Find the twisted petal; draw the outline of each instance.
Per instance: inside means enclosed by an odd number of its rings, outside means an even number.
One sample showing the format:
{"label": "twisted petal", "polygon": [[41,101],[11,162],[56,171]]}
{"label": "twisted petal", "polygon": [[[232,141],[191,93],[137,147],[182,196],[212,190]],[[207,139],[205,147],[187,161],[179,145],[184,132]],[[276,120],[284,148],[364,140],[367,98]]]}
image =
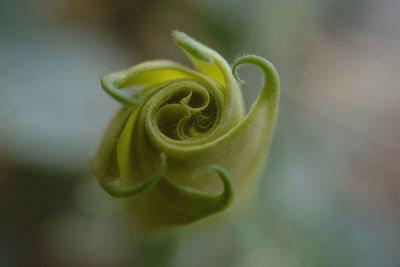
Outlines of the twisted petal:
{"label": "twisted petal", "polygon": [[[175,62],[164,60],[144,62],[129,69],[115,72],[105,75],[101,82],[103,89],[118,101],[125,105],[110,123],[100,148],[93,161],[94,171],[104,189],[112,195],[117,197],[136,196],[130,201],[137,220],[149,227],[189,223],[223,210],[229,206],[233,198],[233,184],[236,188],[236,199],[239,200],[249,192],[264,163],[276,120],[279,98],[279,77],[273,65],[263,58],[255,56],[246,56],[238,59],[233,66],[233,73],[227,62],[216,52],[181,32],[174,32],[174,39],[177,44],[188,56],[198,71],[194,71]],[[244,115],[243,101],[236,71],[243,64],[252,64],[257,66],[264,72],[264,83],[260,94],[251,107],[248,114]],[[189,179],[192,174],[202,176],[196,179]],[[126,93],[129,88],[133,93]]]}

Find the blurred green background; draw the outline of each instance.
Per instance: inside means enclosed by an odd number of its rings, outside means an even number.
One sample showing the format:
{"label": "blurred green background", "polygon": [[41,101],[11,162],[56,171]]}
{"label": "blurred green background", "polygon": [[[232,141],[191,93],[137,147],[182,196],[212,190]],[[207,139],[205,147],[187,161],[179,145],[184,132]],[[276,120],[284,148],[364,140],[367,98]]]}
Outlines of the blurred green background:
{"label": "blurred green background", "polygon": [[[185,267],[209,266],[258,267],[324,266],[400,267],[400,104],[400,1],[396,0],[272,0],[268,1],[210,0],[0,0],[0,266],[146,266],[164,266]],[[145,237],[128,223],[90,174],[90,158],[99,143],[107,123],[119,106],[100,89],[99,80],[104,73],[129,67],[144,60],[166,58],[190,64],[169,37],[172,29],[181,30],[214,48],[231,62],[238,55],[253,53],[267,58],[278,68],[282,82],[281,105],[277,129],[271,151],[254,203],[239,216],[219,224],[198,229],[184,228],[178,238],[169,236]],[[241,76],[246,82],[243,89],[247,106],[257,97],[262,80],[261,74],[255,67],[241,69]]]}

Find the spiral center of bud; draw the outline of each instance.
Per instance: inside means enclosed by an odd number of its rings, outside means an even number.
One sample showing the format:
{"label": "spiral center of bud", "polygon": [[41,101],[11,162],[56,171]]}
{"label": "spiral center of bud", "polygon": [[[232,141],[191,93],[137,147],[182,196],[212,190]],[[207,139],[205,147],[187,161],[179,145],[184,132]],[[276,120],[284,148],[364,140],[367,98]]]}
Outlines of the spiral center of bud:
{"label": "spiral center of bud", "polygon": [[201,137],[207,133],[214,126],[216,115],[216,106],[215,102],[206,91],[200,91],[187,88],[182,88],[170,97],[160,105],[157,111],[157,124],[160,131],[166,136],[175,140],[184,140]]}

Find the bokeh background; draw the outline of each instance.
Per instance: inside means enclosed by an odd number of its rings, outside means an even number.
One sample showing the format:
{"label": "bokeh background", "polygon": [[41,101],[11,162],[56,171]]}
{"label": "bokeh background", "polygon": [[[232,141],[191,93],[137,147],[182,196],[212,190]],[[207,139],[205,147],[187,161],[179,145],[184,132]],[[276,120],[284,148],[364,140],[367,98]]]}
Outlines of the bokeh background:
{"label": "bokeh background", "polygon": [[[0,0],[0,266],[146,266],[193,266],[273,267],[312,266],[400,267],[400,69],[400,0],[258,0],[187,0]],[[147,238],[125,221],[111,199],[102,192],[90,172],[90,160],[109,120],[119,106],[99,87],[99,79],[104,73],[128,67],[144,60],[166,58],[190,64],[171,40],[170,33],[173,29],[182,30],[217,50],[231,62],[238,55],[252,53],[268,58],[278,68],[282,81],[282,95],[279,119],[270,157],[253,204],[239,216],[220,224],[198,230],[185,228],[178,238],[167,236]],[[262,80],[261,74],[255,67],[241,68],[241,77],[247,81],[243,88],[247,106],[257,97]]]}

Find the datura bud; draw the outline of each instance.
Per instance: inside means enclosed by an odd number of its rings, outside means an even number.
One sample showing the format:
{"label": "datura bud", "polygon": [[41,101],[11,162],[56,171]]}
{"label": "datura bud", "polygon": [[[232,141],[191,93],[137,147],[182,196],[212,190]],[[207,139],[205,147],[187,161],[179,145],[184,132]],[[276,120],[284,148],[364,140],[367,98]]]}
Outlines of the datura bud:
{"label": "datura bud", "polygon": [[[124,105],[110,123],[100,147],[93,160],[93,168],[102,188],[112,196],[122,198],[129,198],[129,206],[136,220],[142,225],[150,228],[166,226],[187,224],[224,210],[233,202],[238,202],[251,192],[263,166],[276,121],[279,101],[279,78],[275,67],[265,59],[254,55],[248,55],[238,58],[231,68],[221,55],[182,32],[176,31],[172,35],[176,43],[186,54],[194,65],[197,71],[172,61],[166,60],[147,61],[127,69],[106,74],[101,78],[101,86],[112,97]],[[241,64],[251,64],[260,68],[265,76],[262,90],[246,116],[238,76],[236,71]]]}

